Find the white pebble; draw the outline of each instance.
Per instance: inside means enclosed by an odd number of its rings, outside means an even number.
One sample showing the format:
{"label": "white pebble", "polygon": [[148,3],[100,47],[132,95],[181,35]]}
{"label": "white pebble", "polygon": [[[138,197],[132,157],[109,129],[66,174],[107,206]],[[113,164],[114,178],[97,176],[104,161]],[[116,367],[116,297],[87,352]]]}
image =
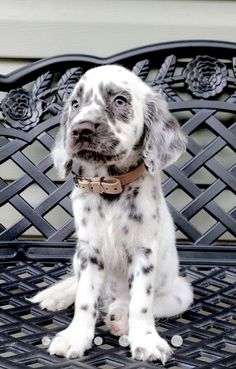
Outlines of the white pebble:
{"label": "white pebble", "polygon": [[45,336],[43,337],[42,338],[42,344],[45,346],[49,346],[51,342],[51,341],[50,337],[46,336]]}
{"label": "white pebble", "polygon": [[172,346],[177,347],[179,347],[183,344],[183,340],[181,336],[179,335],[175,335],[171,338],[171,342]]}
{"label": "white pebble", "polygon": [[98,336],[94,338],[94,344],[98,346],[103,344],[103,341],[102,337]]}
{"label": "white pebble", "polygon": [[129,340],[127,335],[122,335],[121,337],[120,335],[119,342],[120,346],[125,347],[129,346]]}

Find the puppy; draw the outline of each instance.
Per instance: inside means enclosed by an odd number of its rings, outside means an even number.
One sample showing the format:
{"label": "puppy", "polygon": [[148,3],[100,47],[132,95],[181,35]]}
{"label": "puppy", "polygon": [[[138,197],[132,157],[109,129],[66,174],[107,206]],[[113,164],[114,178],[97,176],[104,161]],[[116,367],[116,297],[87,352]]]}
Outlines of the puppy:
{"label": "puppy", "polygon": [[186,140],[175,118],[171,115],[163,98],[149,87],[133,73],[120,66],[110,65],[94,68],[86,72],[76,85],[64,109],[60,128],[53,152],[54,163],[62,179],[66,176],[73,160],[79,162],[79,172],[71,197],[78,240],[73,262],[73,275],[37,294],[31,301],[39,304],[43,308],[54,311],[64,309],[75,302],[75,310],[73,319],[69,327],[57,334],[49,347],[50,354],[55,354],[69,358],[81,357],[92,346],[99,309],[106,313],[105,321],[111,333],[118,336],[128,334],[133,359],[165,362],[172,353],[168,343],[156,332],[154,318],[170,317],[184,312],[192,304],[193,296],[191,286],[179,274],[178,258],[175,243],[174,225],[161,189],[161,170],[176,161],[185,148]]}

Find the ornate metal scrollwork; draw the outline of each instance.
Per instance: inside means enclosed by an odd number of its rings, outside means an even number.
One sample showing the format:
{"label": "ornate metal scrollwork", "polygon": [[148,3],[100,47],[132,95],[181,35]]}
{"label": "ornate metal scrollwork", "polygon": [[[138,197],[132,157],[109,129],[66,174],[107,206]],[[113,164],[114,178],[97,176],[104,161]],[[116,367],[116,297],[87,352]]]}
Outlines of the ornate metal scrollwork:
{"label": "ornate metal scrollwork", "polygon": [[13,128],[28,131],[34,127],[39,123],[42,122],[43,115],[49,112],[56,116],[61,110],[61,106],[68,98],[74,86],[79,79],[83,71],[80,67],[77,68],[70,68],[62,75],[55,86],[53,84],[53,75],[51,72],[47,72],[39,76],[36,80],[30,92],[22,87],[10,90],[9,92],[2,101],[2,112],[5,122]]}
{"label": "ornate metal scrollwork", "polygon": [[31,92],[28,91],[23,88],[18,88],[10,91],[2,101],[2,110],[3,116],[9,125],[14,128],[19,128],[25,131],[27,131],[37,125],[43,112],[43,101]]}
{"label": "ornate metal scrollwork", "polygon": [[227,84],[227,68],[225,64],[213,57],[205,55],[203,56],[198,56],[189,62],[184,70],[183,74],[185,78],[185,82],[188,86],[188,88],[192,93],[194,95],[205,99],[218,94],[222,91]]}

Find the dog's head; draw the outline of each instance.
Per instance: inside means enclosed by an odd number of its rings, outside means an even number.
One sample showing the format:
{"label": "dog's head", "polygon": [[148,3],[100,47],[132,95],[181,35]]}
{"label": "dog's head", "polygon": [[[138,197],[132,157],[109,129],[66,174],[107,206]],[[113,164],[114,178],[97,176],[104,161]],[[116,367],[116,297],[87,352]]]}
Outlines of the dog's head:
{"label": "dog's head", "polygon": [[66,175],[66,169],[71,160],[76,159],[82,162],[97,163],[104,165],[115,165],[119,167],[119,163],[130,162],[136,157],[142,157],[145,164],[151,174],[173,163],[185,149],[185,139],[176,120],[168,111],[167,104],[161,96],[155,92],[133,73],[122,67],[113,65],[102,66],[88,70],[76,85],[64,108],[61,124],[53,152],[54,163],[62,178]]}

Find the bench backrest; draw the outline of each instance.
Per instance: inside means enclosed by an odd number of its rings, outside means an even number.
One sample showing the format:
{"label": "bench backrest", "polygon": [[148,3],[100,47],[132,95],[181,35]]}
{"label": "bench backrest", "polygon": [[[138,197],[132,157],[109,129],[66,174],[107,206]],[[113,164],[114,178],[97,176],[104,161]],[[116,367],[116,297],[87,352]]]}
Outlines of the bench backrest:
{"label": "bench backrest", "polygon": [[62,107],[80,76],[88,69],[96,65],[107,64],[121,64],[132,70],[156,90],[161,90],[168,100],[170,110],[175,114],[188,138],[187,152],[173,165],[165,170],[163,177],[163,189],[175,221],[177,241],[181,257],[185,262],[201,264],[207,260],[211,263],[233,263],[236,247],[235,239],[236,225],[235,195],[236,183],[235,175],[236,117],[236,45],[222,42],[194,41],[154,45],[133,50],[105,59],[90,56],[72,55],[61,56],[40,60],[6,76],[0,76],[0,119],[1,151],[0,156],[2,177],[0,181],[1,193],[0,258],[7,260],[16,259],[58,260],[70,257],[75,242],[73,221],[69,196],[73,183],[73,175],[64,182],[59,181],[52,167],[50,152],[59,123]]}

